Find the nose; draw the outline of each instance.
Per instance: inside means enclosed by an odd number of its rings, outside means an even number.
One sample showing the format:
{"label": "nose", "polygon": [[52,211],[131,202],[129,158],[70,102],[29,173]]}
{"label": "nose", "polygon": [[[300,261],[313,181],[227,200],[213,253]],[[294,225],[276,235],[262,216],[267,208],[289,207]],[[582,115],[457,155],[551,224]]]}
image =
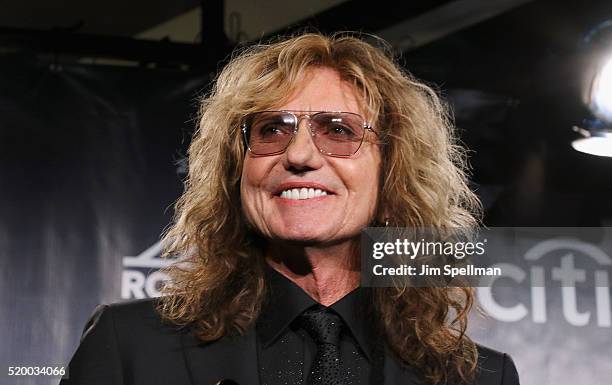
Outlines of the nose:
{"label": "nose", "polygon": [[301,119],[298,124],[298,129],[287,149],[284,158],[285,168],[290,169],[294,169],[302,171],[311,169],[312,170],[320,168],[323,162],[323,156],[315,145],[314,143],[309,124],[309,119]]}

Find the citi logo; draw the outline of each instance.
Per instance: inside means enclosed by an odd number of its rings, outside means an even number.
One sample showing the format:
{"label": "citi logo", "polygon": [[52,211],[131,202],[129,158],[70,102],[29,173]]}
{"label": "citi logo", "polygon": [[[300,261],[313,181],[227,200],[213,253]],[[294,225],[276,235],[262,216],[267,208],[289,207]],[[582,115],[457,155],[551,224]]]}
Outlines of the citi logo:
{"label": "citi logo", "polygon": [[[598,327],[611,327],[610,274],[612,258],[595,245],[571,238],[557,238],[543,241],[528,249],[524,254],[525,267],[510,263],[499,263],[492,266],[501,267],[502,276],[493,278],[489,285],[477,289],[478,299],[483,309],[493,318],[505,322],[518,322],[529,316],[534,323],[546,323],[549,317],[547,313],[547,296],[554,290],[561,290],[562,314],[569,325],[580,327],[595,323]],[[499,304],[494,295],[496,282],[502,278],[513,281],[518,286],[528,285],[530,292],[530,303],[523,303],[517,300],[513,305]],[[594,296],[595,302],[595,309],[585,310],[579,306],[577,287],[583,295]],[[588,269],[576,267],[579,260],[585,265],[593,265],[597,267]],[[588,295],[583,292],[589,290]]]}

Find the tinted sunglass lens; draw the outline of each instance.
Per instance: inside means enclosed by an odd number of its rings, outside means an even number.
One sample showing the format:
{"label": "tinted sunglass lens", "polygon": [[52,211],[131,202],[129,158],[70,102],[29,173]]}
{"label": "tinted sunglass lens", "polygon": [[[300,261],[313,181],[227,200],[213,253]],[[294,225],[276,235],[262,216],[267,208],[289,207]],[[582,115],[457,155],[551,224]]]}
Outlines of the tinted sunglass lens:
{"label": "tinted sunglass lens", "polygon": [[322,152],[330,155],[343,156],[351,156],[359,149],[364,135],[364,125],[363,120],[359,115],[348,113],[319,113],[314,116],[312,120],[312,125],[315,135],[315,142],[317,146]]}
{"label": "tinted sunglass lens", "polygon": [[254,154],[263,155],[283,152],[292,138],[295,125],[295,117],[291,114],[279,112],[262,112],[253,114],[247,117],[246,123],[247,129],[247,140],[249,147]]}

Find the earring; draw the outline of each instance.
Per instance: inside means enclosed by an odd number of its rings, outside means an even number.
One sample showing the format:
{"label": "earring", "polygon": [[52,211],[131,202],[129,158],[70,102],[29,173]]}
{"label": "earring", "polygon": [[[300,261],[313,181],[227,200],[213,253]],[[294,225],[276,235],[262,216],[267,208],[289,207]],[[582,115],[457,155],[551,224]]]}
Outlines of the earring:
{"label": "earring", "polygon": [[389,218],[385,218],[385,221],[384,226],[387,227],[389,226]]}

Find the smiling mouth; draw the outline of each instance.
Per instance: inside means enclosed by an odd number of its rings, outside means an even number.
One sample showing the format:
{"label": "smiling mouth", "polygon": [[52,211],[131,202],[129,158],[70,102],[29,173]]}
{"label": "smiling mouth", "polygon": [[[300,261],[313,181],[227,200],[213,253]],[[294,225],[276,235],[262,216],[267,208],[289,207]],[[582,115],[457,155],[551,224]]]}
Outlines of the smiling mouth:
{"label": "smiling mouth", "polygon": [[287,189],[282,191],[277,196],[284,199],[295,200],[303,200],[316,198],[329,195],[327,191],[321,189],[315,188],[295,188],[291,189]]}

